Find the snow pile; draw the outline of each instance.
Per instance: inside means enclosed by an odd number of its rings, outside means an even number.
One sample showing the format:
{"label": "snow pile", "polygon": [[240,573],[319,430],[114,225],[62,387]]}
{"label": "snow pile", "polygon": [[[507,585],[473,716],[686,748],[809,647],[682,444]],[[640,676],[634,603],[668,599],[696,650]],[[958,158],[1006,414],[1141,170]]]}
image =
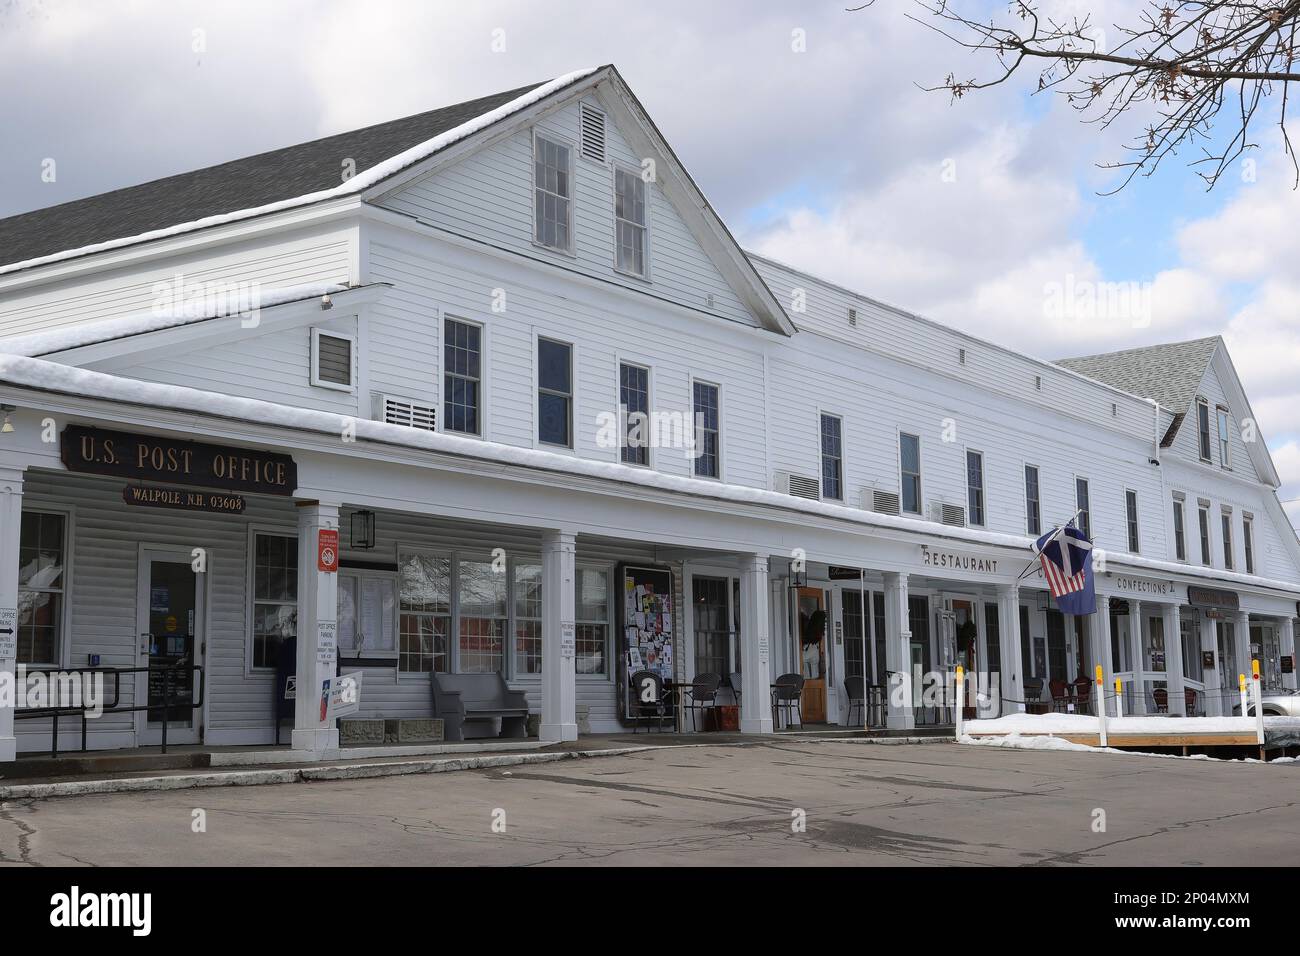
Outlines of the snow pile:
{"label": "snow pile", "polygon": [[459,125],[359,173],[335,187],[256,207],[207,217],[193,221],[18,262],[0,267],[2,274],[146,241],[174,236],[201,229],[336,198],[354,195],[505,118],[594,73],[599,68],[593,67],[573,72],[550,81],[495,109]]}
{"label": "snow pile", "polygon": [[181,308],[164,307],[153,311],[63,326],[39,332],[0,338],[0,353],[17,356],[32,357],[50,354],[125,337],[191,324],[221,317],[247,315],[259,309],[346,291],[348,286],[337,284],[314,283],[268,289],[235,287],[223,302],[224,308],[199,315],[191,315],[181,302]]}
{"label": "snow pile", "polygon": [[[1254,717],[1216,717],[1131,716],[1120,718],[1107,718],[1107,731],[1109,735],[1140,734],[1144,735],[1173,734],[1253,733],[1256,728]],[[1080,734],[1099,734],[1099,720],[1093,716],[1065,713],[1015,714],[993,719],[967,720],[962,725],[967,735],[999,734],[1018,735]],[[1265,717],[1265,729],[1300,729],[1300,718]]]}

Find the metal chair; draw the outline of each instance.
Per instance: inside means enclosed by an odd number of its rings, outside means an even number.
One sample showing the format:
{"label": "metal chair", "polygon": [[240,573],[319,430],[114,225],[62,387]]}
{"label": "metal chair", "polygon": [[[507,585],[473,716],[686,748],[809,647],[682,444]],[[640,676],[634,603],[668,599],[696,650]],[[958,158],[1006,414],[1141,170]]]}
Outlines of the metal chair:
{"label": "metal chair", "polygon": [[1025,699],[1026,712],[1033,713],[1042,713],[1041,697],[1044,681],[1043,677],[1026,676],[1023,680]]}
{"label": "metal chair", "polygon": [[635,735],[640,720],[658,718],[659,731],[663,732],[663,724],[666,713],[665,697],[662,679],[658,673],[642,670],[631,675],[628,688],[629,714],[633,719],[633,731]]}
{"label": "metal chair", "polygon": [[1166,688],[1153,688],[1150,692],[1150,701],[1153,707],[1152,713],[1168,714],[1168,692]]}
{"label": "metal chair", "polygon": [[1197,691],[1191,688],[1185,688],[1184,691],[1186,716],[1202,716],[1200,697]]}
{"label": "metal chair", "polygon": [[847,676],[844,681],[844,686],[848,702],[848,724],[853,727],[853,711],[855,704],[858,708],[860,717],[865,720],[865,679],[861,676]]}
{"label": "metal chair", "polygon": [[789,718],[797,713],[800,729],[802,729],[802,692],[804,681],[803,675],[791,673],[782,675],[777,678],[772,689],[772,708],[775,729],[779,729],[780,721],[780,713],[783,709],[787,714],[787,726],[789,726]]}
{"label": "metal chair", "polygon": [[692,731],[697,729],[695,714],[696,710],[706,710],[717,706],[717,695],[722,679],[719,674],[707,672],[695,676],[690,686],[683,690],[688,696],[685,706],[691,713]]}

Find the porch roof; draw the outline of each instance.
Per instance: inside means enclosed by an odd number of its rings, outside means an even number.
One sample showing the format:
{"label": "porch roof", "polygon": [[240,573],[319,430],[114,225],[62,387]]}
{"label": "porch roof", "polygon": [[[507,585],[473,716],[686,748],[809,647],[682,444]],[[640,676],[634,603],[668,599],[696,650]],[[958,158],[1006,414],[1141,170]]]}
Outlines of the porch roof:
{"label": "porch roof", "polygon": [[[589,478],[690,496],[826,518],[852,525],[961,543],[1006,549],[1030,555],[1032,537],[949,526],[917,518],[888,515],[820,501],[807,500],[759,488],[654,472],[616,462],[596,461],[548,451],[459,436],[179,386],[141,381],[30,357],[0,353],[0,382],[36,391],[179,411],[215,421],[226,420],[331,436],[353,430],[357,440],[426,451],[498,465]],[[1143,572],[1203,580],[1300,595],[1300,583],[1186,565],[1126,554],[1111,554],[1110,563]]]}

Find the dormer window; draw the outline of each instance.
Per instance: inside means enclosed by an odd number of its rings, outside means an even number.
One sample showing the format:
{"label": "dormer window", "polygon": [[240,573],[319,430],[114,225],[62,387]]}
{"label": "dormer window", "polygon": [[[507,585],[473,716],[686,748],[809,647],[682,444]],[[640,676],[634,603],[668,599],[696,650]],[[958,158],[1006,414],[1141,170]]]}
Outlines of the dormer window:
{"label": "dormer window", "polygon": [[537,132],[534,138],[535,202],[535,239],[540,245],[568,253],[572,251],[572,149]]}
{"label": "dormer window", "polygon": [[351,336],[312,328],[311,337],[311,385],[350,392],[354,389],[353,372],[353,357],[355,350],[355,339]]}
{"label": "dormer window", "polygon": [[1217,411],[1218,441],[1219,445],[1220,463],[1223,468],[1230,468],[1230,437],[1229,412],[1226,407],[1218,406]]}
{"label": "dormer window", "polygon": [[1197,413],[1199,452],[1200,459],[1205,462],[1212,462],[1209,404],[1203,399],[1198,399],[1197,404]]}
{"label": "dormer window", "polygon": [[646,201],[645,182],[639,173],[624,168],[615,168],[616,267],[619,271],[642,277],[646,275]]}

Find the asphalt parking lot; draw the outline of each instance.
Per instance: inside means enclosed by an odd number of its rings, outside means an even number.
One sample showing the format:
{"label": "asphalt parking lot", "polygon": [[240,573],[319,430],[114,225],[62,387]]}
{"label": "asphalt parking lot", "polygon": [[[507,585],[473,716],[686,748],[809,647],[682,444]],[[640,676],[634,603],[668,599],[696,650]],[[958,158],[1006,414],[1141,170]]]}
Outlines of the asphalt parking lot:
{"label": "asphalt parking lot", "polygon": [[188,866],[207,865],[743,865],[1038,866],[1293,865],[1300,850],[1300,764],[1264,765],[1086,753],[1025,751],[946,744],[880,746],[850,741],[777,740],[742,746],[695,746],[514,768],[335,782],[9,801],[0,808],[0,865]]}

